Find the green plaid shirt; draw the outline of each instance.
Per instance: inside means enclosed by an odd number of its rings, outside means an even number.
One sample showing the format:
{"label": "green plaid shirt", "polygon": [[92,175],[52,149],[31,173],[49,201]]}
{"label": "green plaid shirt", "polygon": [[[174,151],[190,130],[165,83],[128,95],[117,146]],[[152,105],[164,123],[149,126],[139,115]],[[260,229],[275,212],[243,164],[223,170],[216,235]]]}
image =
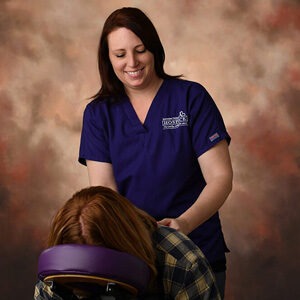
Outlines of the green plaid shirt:
{"label": "green plaid shirt", "polygon": [[[168,227],[160,226],[153,234],[153,240],[156,245],[157,259],[157,266],[160,282],[162,282],[162,288],[164,292],[164,299],[185,300],[221,300],[216,284],[213,273],[206,259],[200,249],[187,237],[183,234],[175,230]],[[50,287],[39,281],[35,288],[34,300],[65,300],[53,292]]]}

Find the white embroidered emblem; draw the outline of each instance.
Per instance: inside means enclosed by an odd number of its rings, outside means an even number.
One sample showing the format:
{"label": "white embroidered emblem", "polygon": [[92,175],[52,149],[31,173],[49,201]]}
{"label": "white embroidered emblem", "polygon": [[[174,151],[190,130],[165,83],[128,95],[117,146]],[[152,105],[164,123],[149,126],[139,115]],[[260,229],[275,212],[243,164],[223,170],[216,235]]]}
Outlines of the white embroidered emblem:
{"label": "white embroidered emblem", "polygon": [[164,130],[167,129],[175,129],[181,126],[188,126],[188,118],[187,114],[186,114],[182,111],[180,111],[178,117],[164,118],[162,120],[162,125]]}

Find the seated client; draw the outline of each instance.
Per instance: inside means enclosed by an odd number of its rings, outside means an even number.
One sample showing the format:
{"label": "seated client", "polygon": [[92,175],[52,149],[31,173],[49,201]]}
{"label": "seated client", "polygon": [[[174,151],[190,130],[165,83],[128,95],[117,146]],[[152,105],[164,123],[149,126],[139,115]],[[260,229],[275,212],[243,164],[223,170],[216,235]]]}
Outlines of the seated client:
{"label": "seated client", "polygon": [[[52,222],[48,240],[47,247],[68,244],[78,244],[99,246],[127,253],[138,258],[146,264],[150,270],[150,281],[142,300],[152,296],[155,299],[220,299],[214,276],[206,259],[200,249],[186,236],[180,232],[168,227],[158,225],[155,219],[133,205],[130,201],[111,189],[98,186],[83,189],[72,196],[56,214]],[[57,299],[55,300],[65,299],[60,292],[40,279],[35,288],[34,300]]]}

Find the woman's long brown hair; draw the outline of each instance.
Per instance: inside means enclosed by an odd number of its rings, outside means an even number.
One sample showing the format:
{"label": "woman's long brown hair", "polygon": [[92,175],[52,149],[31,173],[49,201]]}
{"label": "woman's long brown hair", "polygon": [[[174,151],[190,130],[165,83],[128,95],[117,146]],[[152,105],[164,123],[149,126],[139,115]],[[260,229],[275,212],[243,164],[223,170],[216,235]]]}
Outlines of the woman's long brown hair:
{"label": "woman's long brown hair", "polygon": [[83,189],[72,196],[57,213],[53,219],[48,239],[48,247],[60,244],[83,244],[98,245],[135,255],[147,263],[152,272],[153,278],[156,274],[155,259],[156,259],[151,236],[157,226],[155,219],[137,208],[125,198],[116,192],[106,187],[97,186]]}
{"label": "woman's long brown hair", "polygon": [[102,99],[110,96],[110,101],[116,100],[125,94],[123,83],[118,78],[115,74],[109,58],[108,37],[110,33],[118,28],[124,27],[132,31],[137,36],[140,38],[144,45],[154,56],[155,67],[155,71],[158,77],[163,79],[178,78],[182,76],[180,75],[173,76],[168,74],[164,71],[165,52],[155,27],[152,22],[144,12],[135,7],[123,7],[112,12],[106,20],[104,24],[99,43],[98,52],[98,66],[101,82],[101,87],[97,94],[90,98],[95,99]]}

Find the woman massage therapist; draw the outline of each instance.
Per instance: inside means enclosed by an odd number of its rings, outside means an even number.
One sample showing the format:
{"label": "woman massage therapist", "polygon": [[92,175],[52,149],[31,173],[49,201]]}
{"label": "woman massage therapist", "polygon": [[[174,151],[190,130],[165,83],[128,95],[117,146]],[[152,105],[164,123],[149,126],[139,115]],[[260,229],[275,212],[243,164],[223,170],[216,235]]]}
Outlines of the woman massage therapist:
{"label": "woman massage therapist", "polygon": [[160,223],[180,231],[189,236],[204,253],[214,271],[221,294],[224,295],[226,271],[226,259],[225,254],[228,250],[225,243],[218,212],[231,191],[233,175],[228,147],[230,140],[221,115],[215,103],[204,87],[197,83],[166,74],[163,67],[165,56],[164,50],[156,30],[149,18],[138,8],[122,8],[113,12],[105,22],[100,39],[98,54],[98,64],[101,81],[101,88],[86,108],[84,114],[79,157],[80,162],[87,165],[90,184],[94,186],[100,185],[114,189],[127,198],[136,206],[146,211]]}

